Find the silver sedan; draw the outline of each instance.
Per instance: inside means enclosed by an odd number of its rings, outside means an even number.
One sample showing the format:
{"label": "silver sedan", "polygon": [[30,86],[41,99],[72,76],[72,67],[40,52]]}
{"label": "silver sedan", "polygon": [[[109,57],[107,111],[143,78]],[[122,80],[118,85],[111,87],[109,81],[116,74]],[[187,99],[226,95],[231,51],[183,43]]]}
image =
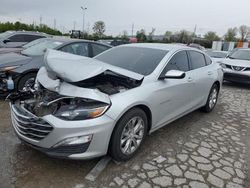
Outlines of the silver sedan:
{"label": "silver sedan", "polygon": [[147,135],[173,121],[197,109],[201,109],[206,112],[212,111],[216,104],[223,77],[223,73],[219,64],[215,63],[202,51],[184,46],[167,44],[130,44],[111,49],[97,56],[93,59],[52,50],[48,50],[45,57],[45,67],[42,67],[38,73],[35,88],[27,88],[23,91],[9,96],[11,103],[11,114],[14,129],[18,137],[27,144],[51,156],[75,159],[86,159],[109,154],[117,161],[125,161],[134,156],[144,141]]}

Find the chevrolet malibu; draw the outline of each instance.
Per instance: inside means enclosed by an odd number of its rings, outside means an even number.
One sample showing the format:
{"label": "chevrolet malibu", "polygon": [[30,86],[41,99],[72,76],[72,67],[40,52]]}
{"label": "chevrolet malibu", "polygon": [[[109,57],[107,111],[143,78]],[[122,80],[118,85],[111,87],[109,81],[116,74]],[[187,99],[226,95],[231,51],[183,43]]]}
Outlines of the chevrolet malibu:
{"label": "chevrolet malibu", "polygon": [[97,56],[92,59],[53,50],[48,50],[45,56],[45,66],[39,70],[34,88],[9,95],[13,127],[18,137],[26,144],[51,156],[75,159],[87,159],[108,154],[116,161],[126,161],[135,155],[143,143],[147,135],[169,123],[197,109],[201,109],[206,112],[212,111],[216,104],[223,77],[223,73],[220,65],[212,62],[206,54],[199,50],[185,46],[161,44],[130,44],[111,49]]}

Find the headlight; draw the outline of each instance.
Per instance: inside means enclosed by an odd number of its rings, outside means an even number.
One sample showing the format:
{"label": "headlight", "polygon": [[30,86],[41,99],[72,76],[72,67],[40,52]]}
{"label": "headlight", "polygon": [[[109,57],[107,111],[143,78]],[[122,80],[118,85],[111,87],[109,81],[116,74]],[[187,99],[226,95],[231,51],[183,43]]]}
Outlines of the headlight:
{"label": "headlight", "polygon": [[91,119],[96,118],[102,115],[106,112],[110,105],[108,104],[94,101],[88,102],[80,100],[74,100],[70,103],[72,104],[61,105],[61,106],[57,111],[55,114],[55,116],[61,119],[66,120],[75,120],[73,121],[80,120]]}
{"label": "headlight", "polygon": [[220,66],[223,68],[227,68],[225,64],[224,63],[220,63]]}
{"label": "headlight", "polygon": [[10,66],[6,67],[0,68],[0,72],[11,71],[19,67],[20,66]]}

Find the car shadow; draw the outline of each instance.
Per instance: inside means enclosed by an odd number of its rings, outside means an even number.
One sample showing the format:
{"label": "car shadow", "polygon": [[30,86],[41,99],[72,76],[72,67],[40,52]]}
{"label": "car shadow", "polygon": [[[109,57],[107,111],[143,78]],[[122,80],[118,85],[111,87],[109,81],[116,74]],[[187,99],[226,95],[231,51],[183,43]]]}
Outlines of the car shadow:
{"label": "car shadow", "polygon": [[246,89],[250,90],[250,84],[238,83],[224,81],[223,84],[223,85],[236,88],[242,89]]}

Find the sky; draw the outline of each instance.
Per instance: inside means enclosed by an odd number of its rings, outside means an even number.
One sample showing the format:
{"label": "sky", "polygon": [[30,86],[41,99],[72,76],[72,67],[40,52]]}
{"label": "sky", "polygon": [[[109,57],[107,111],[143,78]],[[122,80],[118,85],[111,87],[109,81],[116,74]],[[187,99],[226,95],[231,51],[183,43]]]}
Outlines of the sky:
{"label": "sky", "polygon": [[215,31],[220,36],[224,35],[229,27],[237,27],[244,24],[250,26],[250,0],[0,0],[0,22],[12,21],[10,22],[20,21],[26,23],[31,23],[40,24],[40,21],[45,24],[53,28],[55,24],[57,29],[66,32],[72,29],[77,29],[82,30],[83,26],[83,12],[81,6],[86,7],[85,16],[85,30],[91,32],[94,23],[99,20],[104,21],[106,28],[105,34],[115,36],[123,33],[125,29],[130,36],[132,33],[132,26],[134,23],[134,34],[139,30],[143,28],[148,33],[155,27],[155,34],[158,35],[164,34],[166,30],[174,32],[184,29],[193,32],[196,25],[196,34],[202,35],[208,31]]}

